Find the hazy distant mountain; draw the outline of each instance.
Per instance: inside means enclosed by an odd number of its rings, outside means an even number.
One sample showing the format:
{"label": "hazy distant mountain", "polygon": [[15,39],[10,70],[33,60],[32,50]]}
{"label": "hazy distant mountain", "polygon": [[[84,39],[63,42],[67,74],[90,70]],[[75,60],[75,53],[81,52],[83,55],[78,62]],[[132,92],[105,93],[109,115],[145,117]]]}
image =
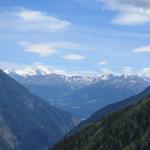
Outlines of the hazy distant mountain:
{"label": "hazy distant mountain", "polygon": [[93,113],[103,107],[107,105],[121,100],[127,98],[140,92],[150,85],[150,82],[141,77],[135,76],[119,76],[109,75],[107,79],[103,80],[99,79],[97,82],[84,87],[68,95],[64,96],[61,103],[62,107],[76,115],[83,118],[87,118],[88,117]]}
{"label": "hazy distant mountain", "polygon": [[136,94],[140,92],[150,85],[150,80],[141,76],[131,75],[128,76],[122,75],[119,76],[110,74],[111,75],[103,75],[91,77],[83,76],[74,76],[52,72],[51,72],[45,68],[34,68],[36,69],[29,68],[24,69],[16,70],[12,72],[8,72],[11,76],[26,87],[33,93],[41,97],[52,104],[68,111],[79,117],[84,119],[88,117],[93,113],[103,107],[107,105],[121,100]]}
{"label": "hazy distant mountain", "polygon": [[[139,94],[139,98],[137,95],[136,99],[141,100],[138,104],[134,105],[132,105],[124,109],[110,114],[100,120],[90,124],[85,127],[75,134],[65,138],[64,140],[53,148],[53,150],[149,150],[150,144],[150,91],[150,87],[143,92],[144,93]],[[129,101],[135,101],[135,97],[131,97]]]}
{"label": "hazy distant mountain", "polygon": [[36,69],[30,68],[26,68],[24,69],[20,69],[13,71],[7,71],[8,74],[16,80],[22,84],[32,92],[37,95],[41,97],[52,104],[58,103],[57,100],[58,100],[65,95],[69,94],[81,88],[94,82],[95,78],[79,76],[70,76],[53,72],[49,72],[48,70],[45,71],[46,68],[34,68]]}
{"label": "hazy distant mountain", "polygon": [[21,85],[4,73],[4,72],[0,71],[0,149],[3,150],[44,150],[52,146],[56,142],[62,138],[67,132],[75,126],[75,123],[72,116],[68,113],[59,109],[49,105],[49,104],[38,97],[32,94],[26,89]]}

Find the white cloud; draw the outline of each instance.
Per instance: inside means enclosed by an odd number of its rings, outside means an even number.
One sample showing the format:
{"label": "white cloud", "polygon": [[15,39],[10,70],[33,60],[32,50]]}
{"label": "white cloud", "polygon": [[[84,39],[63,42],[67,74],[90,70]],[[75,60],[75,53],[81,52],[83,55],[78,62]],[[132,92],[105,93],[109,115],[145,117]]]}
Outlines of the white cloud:
{"label": "white cloud", "polygon": [[77,54],[66,54],[68,55],[64,55],[63,58],[69,60],[81,60],[85,59],[85,57],[81,55]]}
{"label": "white cloud", "polygon": [[150,21],[150,13],[149,15],[147,14],[134,13],[130,14],[131,13],[127,13],[123,14],[118,15],[118,17],[113,20],[113,23],[123,25],[135,25],[145,23],[149,23]]}
{"label": "white cloud", "polygon": [[39,54],[41,56],[46,56],[50,55],[54,53],[56,53],[56,51],[54,47],[49,44],[29,44],[25,45],[25,51]]}
{"label": "white cloud", "polygon": [[121,73],[124,75],[129,76],[127,75],[132,75],[136,74],[136,72],[133,67],[123,67]]}
{"label": "white cloud", "polygon": [[76,44],[67,42],[49,42],[47,43],[22,43],[20,44],[24,47],[25,51],[38,54],[38,55],[43,56],[48,56],[57,52],[58,52],[59,49],[70,49],[79,48],[80,46]]}
{"label": "white cloud", "polygon": [[150,79],[150,67],[146,68],[144,68],[140,71],[140,75],[141,75],[145,77],[149,77]]}
{"label": "white cloud", "polygon": [[117,24],[124,25],[136,25],[146,23],[150,23],[150,1],[146,0],[99,0],[104,3],[105,3],[108,9],[111,9],[115,11],[119,12],[119,15],[118,15],[114,18],[112,22]]}
{"label": "white cloud", "polygon": [[21,11],[14,13],[25,21],[30,22],[40,22],[42,20],[49,20],[49,16],[46,15],[46,14],[39,11],[28,10],[26,9],[23,9],[19,10]]}
{"label": "white cloud", "polygon": [[12,11],[8,11],[2,12],[0,14],[0,28],[6,28],[11,29],[17,31],[37,31],[42,32],[40,31],[52,32],[59,31],[64,29],[70,26],[71,24],[70,22],[63,20],[57,18],[49,15],[45,12],[35,10],[31,10],[23,8],[18,8],[20,9],[13,9]]}
{"label": "white cloud", "polygon": [[150,46],[145,46],[143,47],[137,48],[133,50],[134,52],[143,53],[150,52]]}
{"label": "white cloud", "polygon": [[103,60],[99,62],[100,65],[104,65],[108,64],[108,61],[104,60]]}
{"label": "white cloud", "polygon": [[118,74],[116,72],[111,69],[105,68],[101,68],[100,71],[100,75],[107,75],[105,76],[112,74]]}

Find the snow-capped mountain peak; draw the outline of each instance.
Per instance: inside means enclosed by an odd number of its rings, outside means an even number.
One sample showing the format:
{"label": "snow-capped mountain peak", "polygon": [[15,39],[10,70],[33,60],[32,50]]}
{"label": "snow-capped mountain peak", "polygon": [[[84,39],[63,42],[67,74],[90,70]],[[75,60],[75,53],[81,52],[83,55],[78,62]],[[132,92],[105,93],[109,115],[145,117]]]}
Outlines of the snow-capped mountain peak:
{"label": "snow-capped mountain peak", "polygon": [[69,76],[65,71],[57,69],[51,70],[47,67],[41,64],[37,64],[33,66],[26,66],[21,68],[13,69],[5,69],[4,72],[8,74],[14,74],[24,77],[38,75],[47,75],[54,74],[58,75]]}
{"label": "snow-capped mountain peak", "polygon": [[14,70],[5,70],[6,73],[11,74],[16,74],[24,77],[36,75],[48,75],[52,72],[49,71],[49,69],[42,65],[37,65],[33,67],[28,66],[23,68],[21,68]]}
{"label": "snow-capped mountain peak", "polygon": [[15,70],[14,73],[16,73],[16,74],[24,77],[29,76],[36,75],[36,71],[29,67],[25,67],[27,68],[19,69]]}

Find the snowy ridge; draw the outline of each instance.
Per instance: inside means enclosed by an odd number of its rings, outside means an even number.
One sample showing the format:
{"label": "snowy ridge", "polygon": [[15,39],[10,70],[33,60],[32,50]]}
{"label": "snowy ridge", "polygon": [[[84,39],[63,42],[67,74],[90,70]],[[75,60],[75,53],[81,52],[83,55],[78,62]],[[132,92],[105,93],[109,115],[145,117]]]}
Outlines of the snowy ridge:
{"label": "snowy ridge", "polygon": [[7,70],[9,69],[4,70],[5,72],[16,79],[18,77],[24,78],[24,80],[28,80],[28,82],[32,82],[37,80],[37,81],[41,82],[41,81],[46,83],[47,81],[47,84],[50,80],[52,84],[56,82],[56,84],[61,83],[71,84],[74,87],[78,88],[95,83],[101,81],[107,81],[111,82],[108,84],[120,83],[118,82],[123,83],[125,84],[126,82],[129,83],[129,82],[134,84],[139,83],[144,81],[146,82],[150,82],[150,78],[146,77],[143,76],[145,75],[128,75],[126,74],[122,75],[106,74],[102,74],[95,76],[83,76],[72,74],[71,74],[64,72],[66,71],[54,69],[56,70],[51,70],[48,68],[40,64],[34,66],[29,66],[18,69],[12,70]]}

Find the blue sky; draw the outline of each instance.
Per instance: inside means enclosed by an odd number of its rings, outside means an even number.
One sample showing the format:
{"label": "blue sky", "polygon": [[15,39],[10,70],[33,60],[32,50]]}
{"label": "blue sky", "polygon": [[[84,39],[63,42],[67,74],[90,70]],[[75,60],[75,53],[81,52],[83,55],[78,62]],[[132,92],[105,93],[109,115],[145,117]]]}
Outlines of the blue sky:
{"label": "blue sky", "polygon": [[150,3],[146,0],[137,0],[136,2],[131,0],[62,0],[37,0],[13,0],[0,0],[0,7],[0,65],[1,69],[18,67],[30,65],[38,63],[51,67],[51,68],[75,72],[89,72],[112,71],[120,72],[123,71],[129,72],[142,70],[145,74],[150,74],[150,27],[149,29],[150,21]]}

